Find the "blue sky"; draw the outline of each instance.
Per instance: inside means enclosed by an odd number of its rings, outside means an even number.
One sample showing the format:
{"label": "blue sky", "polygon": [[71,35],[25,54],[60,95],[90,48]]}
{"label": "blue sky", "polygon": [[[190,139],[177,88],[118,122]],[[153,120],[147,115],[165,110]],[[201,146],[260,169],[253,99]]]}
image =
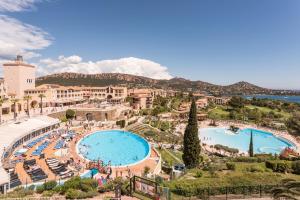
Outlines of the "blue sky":
{"label": "blue sky", "polygon": [[[21,31],[15,30],[21,34],[27,31],[31,32],[31,36],[15,39],[23,45],[17,45],[8,53],[2,53],[2,59],[6,59],[14,55],[16,50],[24,54],[28,61],[34,63],[39,66],[38,74],[44,74],[65,71],[69,71],[89,73],[106,72],[123,72],[147,76],[155,78],[168,78],[178,76],[194,80],[200,80],[225,85],[244,80],[262,86],[272,88],[279,88],[300,89],[300,1],[296,0],[166,0],[63,0],[23,0],[29,4],[20,5],[20,9],[7,4],[1,6],[5,2],[11,0],[0,0],[0,11],[0,15],[5,16],[1,23],[17,23],[24,28],[28,25],[34,26],[34,30],[28,28],[24,30],[20,27]],[[4,38],[7,34],[2,34],[0,29],[0,45],[2,40],[8,44],[13,41]],[[30,46],[27,37],[31,37],[30,41],[35,44]]]}

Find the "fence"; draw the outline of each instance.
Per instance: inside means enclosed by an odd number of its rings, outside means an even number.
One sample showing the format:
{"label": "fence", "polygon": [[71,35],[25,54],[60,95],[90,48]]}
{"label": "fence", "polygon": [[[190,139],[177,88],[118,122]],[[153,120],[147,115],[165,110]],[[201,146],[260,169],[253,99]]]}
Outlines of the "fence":
{"label": "fence", "polygon": [[234,199],[238,199],[251,198],[249,197],[256,198],[269,197],[271,196],[271,192],[273,188],[277,187],[277,185],[258,185],[254,186],[243,186],[221,187],[214,187],[200,188],[196,188],[191,190],[187,189],[182,190],[180,189],[171,189],[172,195],[171,199],[180,199],[184,200],[201,199],[221,200]]}

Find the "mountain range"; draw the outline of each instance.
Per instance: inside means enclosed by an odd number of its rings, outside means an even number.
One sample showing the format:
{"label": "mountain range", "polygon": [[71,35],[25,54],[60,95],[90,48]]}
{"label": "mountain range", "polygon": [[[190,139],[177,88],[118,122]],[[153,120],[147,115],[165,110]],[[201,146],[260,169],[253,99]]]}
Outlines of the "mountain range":
{"label": "mountain range", "polygon": [[201,81],[193,81],[182,78],[177,77],[169,80],[160,80],[139,76],[126,74],[116,73],[85,74],[79,73],[58,73],[50,75],[43,76],[36,79],[36,85],[47,84],[57,84],[65,86],[91,86],[98,87],[111,85],[126,86],[130,88],[143,88],[147,87],[165,89],[170,89],[186,91],[195,91],[204,92],[215,95],[240,95],[263,94],[286,95],[294,95],[299,94],[299,92],[290,90],[278,90],[263,88],[247,82],[242,81],[237,83],[225,86],[218,85],[205,82]]}

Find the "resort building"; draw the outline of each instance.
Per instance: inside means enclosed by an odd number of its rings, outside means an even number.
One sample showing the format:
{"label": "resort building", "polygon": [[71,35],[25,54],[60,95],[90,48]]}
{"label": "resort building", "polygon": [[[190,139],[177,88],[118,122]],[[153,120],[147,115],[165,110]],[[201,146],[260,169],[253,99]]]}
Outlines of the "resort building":
{"label": "resort building", "polygon": [[30,89],[34,89],[35,87],[35,73],[36,71],[35,66],[28,64],[24,63],[23,60],[22,56],[17,56],[16,60],[14,62],[6,63],[3,64],[4,83],[7,90],[7,94],[15,96],[17,98],[22,98],[24,95],[24,91]]}
{"label": "resort building", "polygon": [[214,103],[218,105],[225,105],[230,99],[231,98],[223,97],[208,96],[205,97],[209,100],[207,101]]}
{"label": "resort building", "polygon": [[203,98],[199,99],[196,101],[196,105],[198,109],[202,109],[207,107],[208,106],[208,102],[207,98]]}
{"label": "resort building", "polygon": [[86,87],[82,88],[83,93],[84,97],[85,98],[93,100],[97,100],[101,102],[106,101],[112,103],[123,103],[125,100],[128,94],[127,93],[127,88],[125,87],[113,87],[109,86],[111,87]]}
{"label": "resort building", "polygon": [[78,87],[66,87],[57,85],[49,84],[45,84],[47,85],[42,85],[37,87],[34,89],[26,90],[24,91],[25,95],[31,96],[32,97],[30,105],[31,108],[34,108],[39,107],[40,99],[42,98],[43,103],[43,107],[58,107],[71,105],[75,105],[83,102],[84,98],[82,88]]}
{"label": "resort building", "polygon": [[153,100],[153,94],[151,89],[130,89],[128,92],[128,94],[131,98],[132,96],[132,104],[133,108],[137,110],[141,109],[145,109],[152,108]]}

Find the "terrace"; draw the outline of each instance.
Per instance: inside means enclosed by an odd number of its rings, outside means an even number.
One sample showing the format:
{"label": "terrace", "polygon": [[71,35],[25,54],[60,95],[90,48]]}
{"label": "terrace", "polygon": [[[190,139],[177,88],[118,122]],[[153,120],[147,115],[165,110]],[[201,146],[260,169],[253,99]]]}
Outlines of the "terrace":
{"label": "terrace", "polygon": [[48,116],[41,116],[33,118],[22,121],[18,121],[14,123],[7,124],[0,127],[0,133],[1,137],[0,144],[0,152],[2,156],[1,164],[0,169],[0,178],[1,190],[4,191],[8,190],[9,175],[4,168],[10,168],[11,164],[9,158],[13,154],[14,150],[21,146],[26,142],[53,129],[58,126],[59,120],[47,117]]}

